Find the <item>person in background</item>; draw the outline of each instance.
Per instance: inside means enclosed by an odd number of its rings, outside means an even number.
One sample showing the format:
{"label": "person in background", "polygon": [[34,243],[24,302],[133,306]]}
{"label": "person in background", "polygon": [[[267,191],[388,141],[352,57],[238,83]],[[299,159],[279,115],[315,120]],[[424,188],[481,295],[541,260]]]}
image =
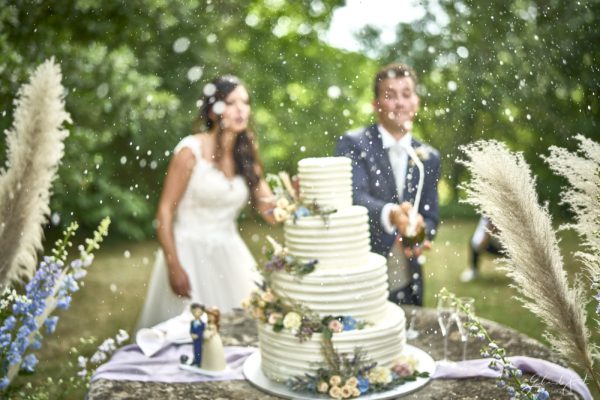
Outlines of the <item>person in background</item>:
{"label": "person in background", "polygon": [[[368,208],[372,250],[388,258],[388,275],[391,301],[397,303],[423,305],[423,278],[420,257],[423,249],[429,249],[436,233],[438,222],[438,195],[437,186],[440,176],[440,155],[437,150],[422,143],[413,137],[413,121],[418,110],[420,101],[416,89],[417,80],[414,70],[403,64],[392,64],[384,67],[377,73],[374,82],[374,98],[373,105],[378,123],[343,134],[336,146],[336,155],[351,157],[353,170],[353,202]],[[420,173],[410,153],[417,155],[424,167],[424,179],[416,219],[411,221],[410,215],[417,196]],[[415,243],[406,236],[412,223],[417,238],[424,234],[424,240]]]}
{"label": "person in background", "polygon": [[256,263],[238,231],[237,218],[242,208],[250,203],[267,222],[274,223],[272,212],[272,194],[264,179],[254,134],[249,127],[251,112],[249,92],[237,77],[226,75],[215,79],[204,87],[199,119],[204,125],[205,131],[185,137],[176,147],[168,168],[157,212],[157,235],[161,248],[158,253],[142,312],[138,324],[138,329],[149,327],[181,314],[192,301],[228,312],[241,307],[241,301],[250,294],[258,277],[254,272]]}
{"label": "person in background", "polygon": [[497,255],[501,254],[502,248],[501,244],[499,241],[493,234],[496,229],[490,220],[482,215],[470,241],[469,261],[469,265],[461,274],[459,279],[463,282],[470,282],[478,276],[479,272],[479,263],[480,257],[483,253],[487,252],[491,254]]}

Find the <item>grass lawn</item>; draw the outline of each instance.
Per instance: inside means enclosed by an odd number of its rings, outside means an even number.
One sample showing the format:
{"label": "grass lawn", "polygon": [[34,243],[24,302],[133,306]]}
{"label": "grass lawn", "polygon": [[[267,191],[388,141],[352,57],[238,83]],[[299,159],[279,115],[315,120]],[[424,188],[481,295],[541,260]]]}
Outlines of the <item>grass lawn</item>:
{"label": "grass lawn", "polygon": [[[155,241],[138,243],[119,243],[105,244],[99,253],[86,278],[84,288],[74,295],[71,310],[58,313],[60,319],[56,333],[47,338],[38,354],[40,359],[36,375],[18,379],[17,386],[27,381],[37,382],[48,377],[56,379],[72,377],[74,369],[68,369],[68,363],[77,359],[70,349],[78,347],[79,339],[94,336],[101,340],[116,334],[118,329],[124,329],[131,333],[141,308],[154,258],[154,253],[158,247]],[[480,277],[471,283],[461,283],[457,277],[467,264],[468,244],[476,224],[476,220],[456,220],[446,219],[442,224],[432,250],[427,255],[426,272],[426,307],[435,307],[434,295],[444,286],[461,296],[473,296],[476,300],[476,312],[481,316],[511,327],[541,341],[542,323],[512,298],[516,293],[509,285],[509,280],[497,269],[490,256],[484,256],[480,268]],[[259,259],[261,246],[265,243],[264,236],[268,233],[280,239],[282,235],[281,227],[274,228],[250,221],[241,223],[242,234],[254,255]],[[571,275],[579,267],[573,260],[572,252],[576,250],[577,241],[575,235],[563,233],[561,243],[562,253]],[[71,398],[83,398],[84,392],[75,393]]]}

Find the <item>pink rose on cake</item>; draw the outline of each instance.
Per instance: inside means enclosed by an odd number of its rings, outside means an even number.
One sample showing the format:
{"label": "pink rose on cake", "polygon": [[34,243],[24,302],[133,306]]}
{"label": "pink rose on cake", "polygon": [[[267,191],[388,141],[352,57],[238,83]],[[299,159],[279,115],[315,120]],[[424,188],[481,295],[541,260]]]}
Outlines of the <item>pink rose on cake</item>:
{"label": "pink rose on cake", "polygon": [[417,360],[412,357],[403,355],[398,358],[394,364],[391,369],[397,376],[402,377],[413,375],[413,374],[416,369],[417,364]]}
{"label": "pink rose on cake", "polygon": [[274,312],[269,315],[268,322],[269,324],[274,325],[278,323],[283,317],[283,315],[282,313]]}
{"label": "pink rose on cake", "polygon": [[343,331],[343,325],[340,321],[336,319],[332,319],[329,323],[328,328],[334,333],[339,333]]}

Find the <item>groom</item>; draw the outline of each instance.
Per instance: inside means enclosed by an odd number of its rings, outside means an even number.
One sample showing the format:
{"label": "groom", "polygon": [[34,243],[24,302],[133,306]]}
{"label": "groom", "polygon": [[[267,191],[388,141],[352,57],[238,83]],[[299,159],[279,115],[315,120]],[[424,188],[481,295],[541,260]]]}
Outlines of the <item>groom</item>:
{"label": "groom", "polygon": [[[414,139],[412,135],[413,120],[419,108],[419,98],[416,92],[416,75],[410,67],[402,64],[392,64],[382,68],[375,77],[373,106],[377,117],[377,124],[346,133],[337,143],[336,155],[352,158],[353,171],[353,203],[368,208],[372,250],[388,258],[388,273],[390,300],[396,303],[423,305],[423,278],[419,257],[423,249],[429,249],[438,225],[438,199],[437,186],[440,176],[440,156],[438,151]],[[417,231],[425,234],[425,241],[409,247],[406,238],[410,210],[415,201],[419,179],[419,170],[407,151],[407,147],[412,147],[424,166],[424,180],[418,211]]]}

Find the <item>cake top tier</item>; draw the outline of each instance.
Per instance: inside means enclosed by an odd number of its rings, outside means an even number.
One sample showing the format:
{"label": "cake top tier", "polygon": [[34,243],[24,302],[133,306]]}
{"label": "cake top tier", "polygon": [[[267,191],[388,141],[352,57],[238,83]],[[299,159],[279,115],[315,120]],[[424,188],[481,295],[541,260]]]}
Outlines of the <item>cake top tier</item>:
{"label": "cake top tier", "polygon": [[351,160],[346,157],[321,157],[319,158],[306,158],[299,161],[298,166],[298,175],[300,182],[300,194],[305,200],[312,201],[316,201],[319,206],[339,208],[348,207],[352,205],[352,171]]}

